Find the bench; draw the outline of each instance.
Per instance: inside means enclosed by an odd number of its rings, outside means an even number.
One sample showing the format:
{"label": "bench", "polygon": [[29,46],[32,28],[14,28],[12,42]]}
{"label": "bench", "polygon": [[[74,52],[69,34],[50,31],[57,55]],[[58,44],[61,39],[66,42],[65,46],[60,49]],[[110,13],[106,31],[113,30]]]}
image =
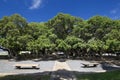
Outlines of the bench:
{"label": "bench", "polygon": [[82,65],[85,65],[82,67],[97,67],[98,63],[82,63]]}
{"label": "bench", "polygon": [[16,69],[21,69],[30,68],[35,69],[39,69],[39,64],[15,64],[14,67],[15,65]]}

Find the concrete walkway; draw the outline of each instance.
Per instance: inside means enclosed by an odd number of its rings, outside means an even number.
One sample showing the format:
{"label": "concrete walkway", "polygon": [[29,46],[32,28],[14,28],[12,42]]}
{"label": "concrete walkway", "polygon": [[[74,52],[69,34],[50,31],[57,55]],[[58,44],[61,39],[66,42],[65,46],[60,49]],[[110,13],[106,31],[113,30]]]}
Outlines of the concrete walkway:
{"label": "concrete walkway", "polygon": [[[47,61],[43,61],[35,62],[33,60],[19,61],[18,62],[6,60],[0,60],[0,76],[16,74],[30,74],[39,73],[48,72],[52,73],[51,72],[54,74],[55,73],[60,76],[64,76],[61,74],[66,74],[66,76],[70,76],[74,74],[71,72],[81,72],[79,73],[86,72],[86,73],[93,72],[104,72],[112,70],[120,69],[120,66],[113,65],[109,65],[104,63],[100,63],[97,67],[85,68],[83,67],[82,63],[90,63],[90,61],[80,60],[66,60],[65,62],[61,61],[63,62],[59,62],[58,60]],[[39,67],[40,69],[36,70],[38,69],[20,69],[20,70],[15,68],[14,65],[16,64],[20,64],[18,63],[23,64],[37,64],[41,65]]]}
{"label": "concrete walkway", "polygon": [[51,79],[49,80],[76,80],[76,78],[72,72],[70,72],[71,70],[67,63],[65,62],[61,62],[55,61],[55,65],[54,65],[52,74],[51,75]]}
{"label": "concrete walkway", "polygon": [[62,70],[66,70],[70,71],[71,70],[67,63],[65,62],[61,62],[55,61],[55,64],[53,68],[53,71]]}

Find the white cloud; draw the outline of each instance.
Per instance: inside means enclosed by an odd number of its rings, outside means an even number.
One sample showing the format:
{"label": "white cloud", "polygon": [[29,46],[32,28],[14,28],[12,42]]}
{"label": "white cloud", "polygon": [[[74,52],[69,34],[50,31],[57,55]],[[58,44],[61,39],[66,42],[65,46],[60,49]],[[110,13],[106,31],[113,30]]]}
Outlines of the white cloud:
{"label": "white cloud", "polygon": [[120,19],[120,16],[115,16],[111,18],[114,19],[117,20],[115,19]]}
{"label": "white cloud", "polygon": [[110,12],[111,14],[115,14],[119,11],[116,9],[112,10]]}
{"label": "white cloud", "polygon": [[32,0],[32,5],[28,8],[31,9],[35,9],[39,8],[42,2],[42,0]]}
{"label": "white cloud", "polygon": [[7,2],[7,0],[2,0],[5,2]]}
{"label": "white cloud", "polygon": [[112,14],[116,14],[117,12],[117,10],[115,9],[109,12]]}
{"label": "white cloud", "polygon": [[115,19],[120,19],[120,8],[117,8],[112,10],[111,9],[110,13],[112,17],[110,18],[117,20]]}

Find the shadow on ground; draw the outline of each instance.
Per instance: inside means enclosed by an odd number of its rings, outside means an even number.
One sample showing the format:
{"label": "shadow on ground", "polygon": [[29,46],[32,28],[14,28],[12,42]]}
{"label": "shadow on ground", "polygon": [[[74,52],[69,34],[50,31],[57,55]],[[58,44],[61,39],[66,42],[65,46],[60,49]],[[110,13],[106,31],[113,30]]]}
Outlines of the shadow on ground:
{"label": "shadow on ground", "polygon": [[[48,71],[36,73],[26,74],[13,75],[3,76],[5,77],[0,77],[0,80],[77,80],[76,77],[76,73],[77,75],[90,74],[95,72],[82,72],[74,71],[70,71],[63,69],[62,70],[52,71]],[[100,63],[102,68],[104,69],[102,70],[106,70],[108,72],[114,70],[115,70],[119,71],[119,75],[120,75],[120,67],[116,67],[111,64],[105,62],[101,62],[103,63]],[[119,77],[120,79],[120,76]]]}
{"label": "shadow on ground", "polygon": [[[0,77],[0,80],[86,80],[86,79],[77,79],[78,77],[82,75],[90,75],[93,74],[91,77],[94,76],[94,72],[78,72],[78,71],[68,71],[63,69],[62,70],[57,70],[57,71],[46,71],[46,72],[34,73],[34,74],[19,74],[19,75],[8,75],[8,76]],[[108,76],[108,74],[107,74],[107,77],[111,78],[110,77],[113,77],[114,78],[114,75],[115,75],[115,77],[120,78],[120,68],[116,68],[116,67],[110,67],[108,64],[105,63],[101,63],[102,64],[102,67],[103,69],[109,72],[109,71],[116,70],[118,72],[115,74],[114,73],[110,72],[110,74],[109,74],[110,76]],[[91,80],[91,79],[87,79],[87,80]],[[116,76],[116,74],[119,76]],[[114,75],[112,76],[113,73]],[[107,78],[106,80],[108,80]],[[97,76],[100,77],[100,76]],[[99,75],[98,73],[97,73]],[[104,75],[104,73],[103,74]],[[119,73],[118,73],[119,72]],[[95,75],[96,75],[96,74]],[[76,76],[77,76],[77,77]],[[97,80],[97,79],[96,79]],[[118,80],[119,80],[119,79]]]}
{"label": "shadow on ground", "polygon": [[120,67],[114,67],[113,64],[105,62],[102,62],[101,65],[102,69],[107,71],[116,70],[120,70]]}

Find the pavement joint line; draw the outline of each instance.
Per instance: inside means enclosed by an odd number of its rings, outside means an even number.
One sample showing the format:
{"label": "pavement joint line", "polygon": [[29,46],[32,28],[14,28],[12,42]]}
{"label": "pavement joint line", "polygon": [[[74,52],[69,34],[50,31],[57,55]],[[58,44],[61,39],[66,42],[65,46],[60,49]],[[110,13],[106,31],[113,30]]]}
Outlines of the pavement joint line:
{"label": "pavement joint line", "polygon": [[55,69],[56,64],[56,60],[55,63],[53,67],[53,70],[52,71],[56,70]]}

